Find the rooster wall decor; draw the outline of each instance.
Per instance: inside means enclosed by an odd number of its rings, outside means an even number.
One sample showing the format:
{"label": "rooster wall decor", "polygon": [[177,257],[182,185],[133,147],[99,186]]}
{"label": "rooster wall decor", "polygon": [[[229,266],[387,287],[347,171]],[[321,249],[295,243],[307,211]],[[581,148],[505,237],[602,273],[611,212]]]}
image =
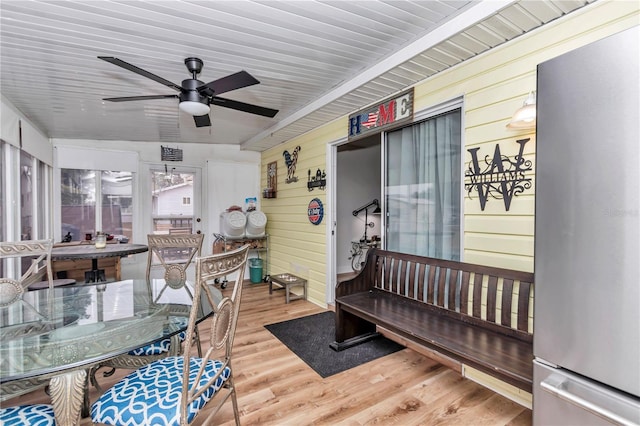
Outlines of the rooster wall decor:
{"label": "rooster wall decor", "polygon": [[298,182],[298,177],[294,176],[296,167],[298,154],[301,149],[298,145],[291,154],[286,150],[283,153],[283,154],[287,168],[287,179],[284,181],[287,183]]}

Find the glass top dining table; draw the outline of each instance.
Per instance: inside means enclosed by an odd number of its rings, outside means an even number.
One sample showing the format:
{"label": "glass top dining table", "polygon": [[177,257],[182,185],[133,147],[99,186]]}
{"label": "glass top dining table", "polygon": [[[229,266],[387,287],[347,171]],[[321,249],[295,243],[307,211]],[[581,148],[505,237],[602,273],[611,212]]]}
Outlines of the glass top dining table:
{"label": "glass top dining table", "polygon": [[[25,393],[25,389],[48,380],[57,423],[76,424],[81,409],[74,401],[83,399],[86,380],[86,370],[93,365],[185,330],[192,304],[193,287],[190,283],[178,288],[171,288],[162,281],[141,279],[60,287],[27,292],[20,299],[0,308],[0,387],[2,400]],[[198,304],[198,322],[206,318],[214,312],[205,297]],[[69,413],[70,418],[64,418],[65,413]]]}

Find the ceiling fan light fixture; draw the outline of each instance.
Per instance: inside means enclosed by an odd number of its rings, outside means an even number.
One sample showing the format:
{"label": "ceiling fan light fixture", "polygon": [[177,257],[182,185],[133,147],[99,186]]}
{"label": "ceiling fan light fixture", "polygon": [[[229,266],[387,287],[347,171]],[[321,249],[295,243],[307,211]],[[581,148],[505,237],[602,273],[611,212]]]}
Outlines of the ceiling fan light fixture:
{"label": "ceiling fan light fixture", "polygon": [[208,114],[211,108],[206,104],[201,102],[195,101],[183,101],[179,103],[179,108],[183,111],[193,116],[199,116]]}
{"label": "ceiling fan light fixture", "polygon": [[196,85],[202,84],[200,81],[191,79],[182,81],[182,87],[187,89],[182,92],[179,97],[180,101],[179,108],[183,111],[193,116],[198,116],[207,115],[210,110],[208,99],[200,94],[195,88]]}

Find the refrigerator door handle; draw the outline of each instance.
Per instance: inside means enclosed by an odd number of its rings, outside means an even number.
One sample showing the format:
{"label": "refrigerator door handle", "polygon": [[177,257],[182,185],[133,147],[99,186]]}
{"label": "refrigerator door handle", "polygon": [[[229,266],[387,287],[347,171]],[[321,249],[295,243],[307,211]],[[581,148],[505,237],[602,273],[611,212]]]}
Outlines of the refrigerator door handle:
{"label": "refrigerator door handle", "polygon": [[626,426],[637,426],[637,423],[622,416],[608,409],[586,399],[582,397],[568,389],[576,389],[582,394],[591,394],[596,399],[602,399],[602,393],[594,389],[590,389],[564,376],[552,374],[540,383],[542,389],[572,404],[613,423]]}

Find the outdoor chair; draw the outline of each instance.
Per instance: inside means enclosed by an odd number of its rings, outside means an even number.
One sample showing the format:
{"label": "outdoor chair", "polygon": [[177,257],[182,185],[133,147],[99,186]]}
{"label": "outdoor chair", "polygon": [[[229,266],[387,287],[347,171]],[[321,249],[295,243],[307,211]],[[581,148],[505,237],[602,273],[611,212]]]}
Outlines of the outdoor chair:
{"label": "outdoor chair", "polygon": [[[160,303],[166,289],[183,289],[192,300],[193,295],[187,280],[187,270],[195,258],[200,255],[204,234],[188,234],[162,235],[148,234],[148,257],[146,273],[146,279],[149,291],[149,297],[156,303]],[[114,373],[116,368],[135,369],[168,356],[174,356],[182,354],[182,344],[187,334],[183,332],[173,336],[133,350],[126,354],[104,362],[92,368],[89,375],[91,383],[101,392],[101,388],[95,376],[98,369],[104,367],[111,367],[110,371],[103,373],[103,377],[109,377]],[[201,347],[198,330],[196,325],[194,336],[199,356],[201,354]],[[189,314],[185,310],[183,321],[186,326]],[[171,303],[166,300],[162,303]],[[181,309],[177,305],[175,309]]]}
{"label": "outdoor chair", "polygon": [[[16,242],[0,242],[0,263],[3,263],[5,277],[0,277],[0,338],[7,338],[13,335],[29,332],[40,332],[51,326],[50,319],[50,306],[34,306],[25,299],[24,295],[33,284],[46,281],[48,289],[54,289],[54,282],[51,271],[51,252],[53,245],[53,240],[28,240]],[[21,318],[24,325],[11,325],[11,318]],[[0,402],[4,398],[0,396]]]}
{"label": "outdoor chair", "polygon": [[[29,286],[39,282],[44,279],[48,281],[48,287],[53,289],[53,278],[51,262],[51,253],[53,245],[53,240],[25,240],[27,241],[7,242],[0,242],[0,263],[5,259],[18,258],[23,260],[19,265],[18,262],[4,264],[6,275],[11,275],[13,278],[4,277],[0,279],[4,283],[11,283],[15,289],[18,298],[27,290]],[[3,289],[3,295],[8,291]],[[10,271],[15,271],[11,274],[6,273]],[[25,273],[20,271],[26,268]]]}
{"label": "outdoor chair", "polygon": [[[196,258],[196,281],[194,297],[199,303],[194,302],[191,309],[182,356],[171,356],[151,363],[129,374],[104,393],[91,407],[92,422],[113,425],[146,425],[150,424],[177,425],[191,424],[200,410],[209,402],[217,403],[203,424],[208,424],[230,396],[231,397],[236,425],[240,424],[238,407],[231,363],[232,350],[242,293],[245,268],[249,246],[245,245],[237,250]],[[194,356],[194,335],[198,311],[200,303],[207,303],[214,307],[210,325],[209,344],[202,358]],[[211,283],[220,278],[235,273],[237,278],[231,297],[225,297],[218,303],[214,303],[217,296]]]}
{"label": "outdoor chair", "polygon": [[[48,289],[53,289],[53,285],[51,265],[51,252],[53,245],[53,240],[30,240],[15,242],[0,242],[0,262],[4,262],[5,275],[11,276],[0,278],[0,314],[4,317],[10,317],[14,315],[29,316],[33,317],[33,323],[28,329],[32,331],[46,329],[50,312],[45,306],[43,313],[35,307],[23,300],[23,295],[27,290],[29,286],[46,278],[49,283]],[[51,405],[39,404],[4,408],[0,409],[0,424],[36,424],[44,426],[54,424],[53,409]],[[48,385],[48,379],[26,379],[6,384],[0,393],[0,402],[30,392]],[[4,328],[3,333],[19,333],[24,332],[9,326]],[[16,259],[21,261],[10,262]],[[25,273],[20,271],[26,268]]]}

